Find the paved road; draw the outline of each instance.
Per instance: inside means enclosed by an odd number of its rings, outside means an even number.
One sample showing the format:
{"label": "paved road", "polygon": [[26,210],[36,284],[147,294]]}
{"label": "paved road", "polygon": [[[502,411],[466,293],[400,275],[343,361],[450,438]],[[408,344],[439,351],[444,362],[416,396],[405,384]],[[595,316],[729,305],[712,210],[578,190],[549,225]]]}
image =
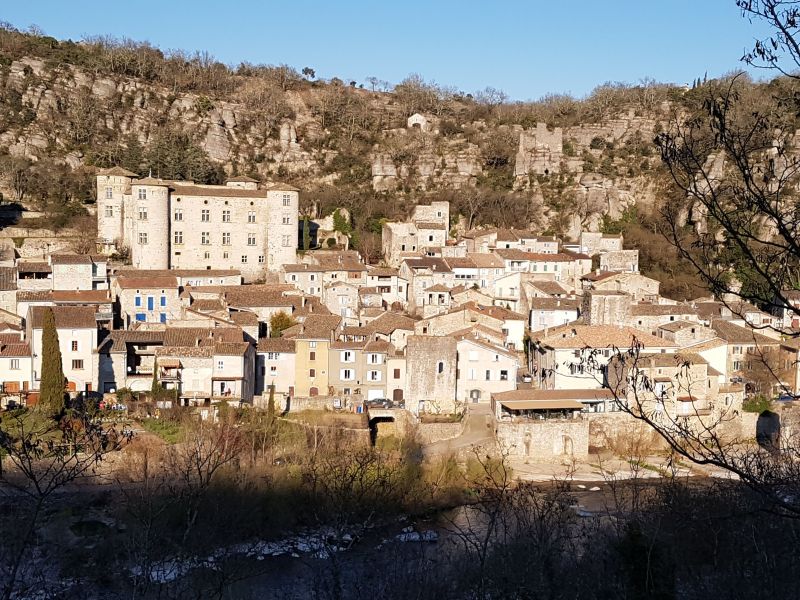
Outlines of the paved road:
{"label": "paved road", "polygon": [[469,404],[464,428],[462,434],[458,437],[429,445],[422,448],[425,456],[441,455],[493,441],[494,433],[493,426],[494,422],[489,403],[480,403],[478,404]]}

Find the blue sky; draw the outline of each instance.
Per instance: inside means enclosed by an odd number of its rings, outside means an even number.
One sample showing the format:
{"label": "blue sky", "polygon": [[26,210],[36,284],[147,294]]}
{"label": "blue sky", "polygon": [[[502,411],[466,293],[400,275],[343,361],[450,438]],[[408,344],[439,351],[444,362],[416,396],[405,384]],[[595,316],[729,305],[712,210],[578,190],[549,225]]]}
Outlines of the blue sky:
{"label": "blue sky", "polygon": [[34,23],[54,37],[75,39],[100,33],[148,41],[164,49],[207,50],[224,63],[287,63],[299,69],[309,65],[323,78],[335,77],[362,82],[371,75],[395,84],[411,72],[469,93],[490,86],[503,90],[514,100],[536,99],[547,93],[570,93],[581,97],[605,81],[636,82],[645,77],[682,84],[708,72],[710,77],[741,68],[740,55],[763,30],[742,18],[733,0],[589,0],[558,1],[490,0],[367,1],[253,0],[172,0],[124,2],[117,0],[0,0],[0,18],[22,29]]}

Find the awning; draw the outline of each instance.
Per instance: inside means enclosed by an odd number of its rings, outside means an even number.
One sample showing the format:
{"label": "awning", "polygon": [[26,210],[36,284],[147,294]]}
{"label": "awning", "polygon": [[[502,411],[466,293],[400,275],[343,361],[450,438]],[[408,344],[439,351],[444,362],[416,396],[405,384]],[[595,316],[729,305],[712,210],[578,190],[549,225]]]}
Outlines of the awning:
{"label": "awning", "polygon": [[574,400],[520,400],[518,401],[501,401],[500,404],[505,408],[512,411],[525,410],[583,410],[583,404]]}

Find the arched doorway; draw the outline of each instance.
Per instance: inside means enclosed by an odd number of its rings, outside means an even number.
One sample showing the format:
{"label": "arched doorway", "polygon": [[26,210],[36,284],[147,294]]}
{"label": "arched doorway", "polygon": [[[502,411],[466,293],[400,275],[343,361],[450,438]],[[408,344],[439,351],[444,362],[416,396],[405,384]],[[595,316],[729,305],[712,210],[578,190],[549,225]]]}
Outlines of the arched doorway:
{"label": "arched doorway", "polygon": [[312,397],[318,396],[319,395],[319,391],[317,387],[311,387],[309,391],[309,395]]}
{"label": "arched doorway", "polygon": [[72,381],[68,381],[67,384],[67,391],[72,392],[76,392],[77,390],[77,386],[76,382]]}
{"label": "arched doorway", "polygon": [[403,390],[398,388],[393,390],[392,397],[393,402],[394,402],[398,403],[403,401]]}

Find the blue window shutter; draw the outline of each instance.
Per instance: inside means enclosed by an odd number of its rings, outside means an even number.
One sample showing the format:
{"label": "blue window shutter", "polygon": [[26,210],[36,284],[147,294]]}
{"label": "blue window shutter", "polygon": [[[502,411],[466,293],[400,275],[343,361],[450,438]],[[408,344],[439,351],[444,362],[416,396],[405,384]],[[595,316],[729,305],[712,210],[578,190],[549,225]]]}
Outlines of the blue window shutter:
{"label": "blue window shutter", "polygon": [[167,319],[167,317],[166,313],[160,313],[160,322],[162,323],[166,323]]}
{"label": "blue window shutter", "polygon": [[167,297],[162,295],[160,299],[160,306],[165,307],[167,304]]}
{"label": "blue window shutter", "polygon": [[136,313],[136,321],[140,321],[144,322],[146,319],[146,317],[144,313]]}
{"label": "blue window shutter", "polygon": [[141,305],[141,298],[140,296],[136,296],[135,299],[135,305],[136,307],[140,307]]}
{"label": "blue window shutter", "polygon": [[148,296],[147,301],[147,309],[150,311],[154,310],[155,303],[154,302],[154,297],[152,296]]}

